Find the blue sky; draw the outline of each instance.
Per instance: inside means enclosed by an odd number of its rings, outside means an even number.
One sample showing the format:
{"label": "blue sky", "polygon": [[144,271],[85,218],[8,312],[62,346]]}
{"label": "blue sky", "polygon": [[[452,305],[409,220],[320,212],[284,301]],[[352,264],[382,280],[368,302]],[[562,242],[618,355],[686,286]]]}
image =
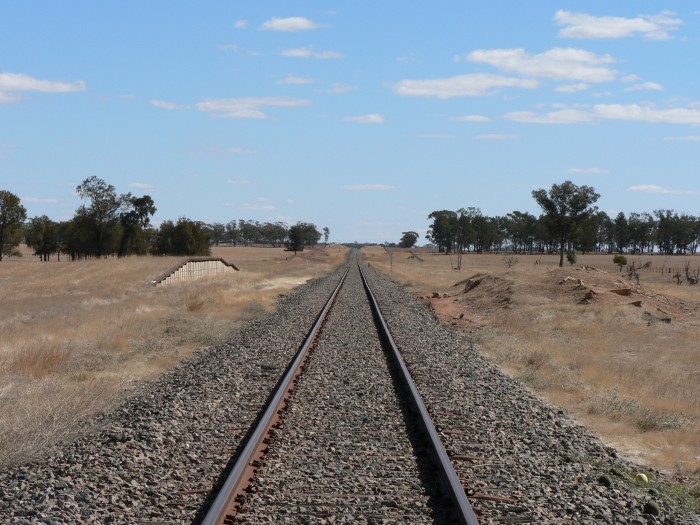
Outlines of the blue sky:
{"label": "blue sky", "polygon": [[395,1],[370,2],[270,1],[108,1],[0,1],[0,188],[18,194],[31,217],[45,214],[55,220],[70,219],[81,202],[73,191],[83,179],[96,174],[122,193],[151,194],[158,208],[154,223],[183,216],[212,223],[240,219],[294,223],[302,219],[330,229],[330,241],[397,242],[403,231],[414,230],[424,236],[430,211],[474,206],[491,216],[518,210],[540,214],[530,191],[567,180],[593,186],[602,195],[597,205],[608,213],[669,209],[700,214],[700,4],[693,2],[531,2]]}

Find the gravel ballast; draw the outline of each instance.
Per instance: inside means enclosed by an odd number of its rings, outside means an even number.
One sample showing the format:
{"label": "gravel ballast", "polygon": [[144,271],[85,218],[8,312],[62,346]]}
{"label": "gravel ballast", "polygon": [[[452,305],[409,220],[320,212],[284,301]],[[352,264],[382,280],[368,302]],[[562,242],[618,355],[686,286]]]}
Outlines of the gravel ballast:
{"label": "gravel ballast", "polygon": [[[308,282],[280,300],[276,313],[250,323],[234,334],[228,344],[205,350],[141,389],[114,411],[86,425],[98,429],[71,443],[58,445],[42,460],[0,471],[0,523],[196,523],[228,463],[242,446],[242,441],[273,387],[342,274],[340,269],[323,278]],[[484,513],[480,523],[700,524],[700,519],[650,492],[653,487],[634,480],[638,467],[625,461],[560,410],[543,402],[485,360],[464,336],[439,324],[430,311],[412,298],[402,287],[369,270],[368,277],[387,321],[449,451],[463,458],[453,463],[466,489],[492,498],[472,501]],[[351,392],[341,406],[348,419],[338,425],[333,446],[319,439],[319,433],[331,434],[325,416],[302,413],[301,403],[292,413],[298,422],[310,420],[317,430],[300,426],[305,446],[335,447],[337,453],[352,449],[356,413],[377,425],[377,407],[397,396],[392,385],[378,373],[379,361],[374,364],[376,379],[360,375],[355,357],[367,363],[383,358],[363,336],[353,334],[353,346],[337,340],[326,341],[328,363],[311,364],[309,372]],[[278,495],[320,493],[319,485],[329,487],[336,472],[336,494],[375,494],[358,485],[372,486],[380,491],[376,501],[360,500],[379,507],[364,523],[400,523],[400,510],[418,501],[426,509],[411,515],[416,523],[445,523],[429,504],[431,496],[424,488],[402,500],[400,490],[412,494],[413,487],[393,488],[389,473],[369,474],[341,468],[346,460],[339,459],[315,479],[313,472],[295,482],[291,471]],[[247,523],[356,523],[345,499],[336,512],[295,515],[287,504],[268,505],[263,522],[251,519]],[[403,454],[397,464],[408,471],[422,468],[412,457],[410,442],[390,446]],[[367,324],[356,306],[343,306],[350,312],[340,331],[353,331]],[[289,457],[299,438],[288,437],[272,453]],[[273,481],[274,454],[259,484]],[[372,452],[362,451],[363,460],[371,461]],[[658,504],[658,515],[652,514],[651,500]],[[376,456],[388,455],[378,447]]]}

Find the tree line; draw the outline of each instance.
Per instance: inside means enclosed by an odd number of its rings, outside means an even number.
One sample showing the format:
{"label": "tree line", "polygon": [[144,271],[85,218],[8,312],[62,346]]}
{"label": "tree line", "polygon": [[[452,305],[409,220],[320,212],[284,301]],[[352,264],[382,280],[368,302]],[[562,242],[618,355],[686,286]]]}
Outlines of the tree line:
{"label": "tree line", "polygon": [[143,255],[182,255],[193,256],[210,255],[213,244],[284,246],[295,253],[303,250],[305,246],[315,246],[323,236],[327,244],[330,231],[326,226],[321,234],[314,224],[303,222],[290,226],[282,222],[273,223],[244,220],[210,224],[181,217],[176,221],[166,220],[156,228],[149,222],[157,209],[151,196],[136,197],[130,193],[118,194],[113,186],[93,175],[76,187],[76,194],[85,201],[76,211],[74,217],[68,221],[56,222],[44,215],[29,219],[19,197],[8,191],[0,190],[0,262],[5,255],[16,255],[18,245],[23,241],[43,260],[48,261],[52,255],[65,254],[74,260],[93,257]]}
{"label": "tree line", "polygon": [[[527,212],[516,211],[500,216],[487,217],[476,207],[432,211],[427,218],[431,222],[425,238],[442,252],[449,253],[511,251],[517,253],[559,254],[561,266],[566,253],[570,257],[576,253],[637,254],[651,253],[672,254],[696,254],[700,241],[700,217],[668,210],[625,214],[621,212],[613,217],[593,206],[600,196],[591,186],[578,186],[569,181],[554,185],[548,190],[542,189],[533,191],[532,196],[543,211],[538,217]],[[403,232],[398,245],[404,247],[414,247],[419,237],[415,231]]]}

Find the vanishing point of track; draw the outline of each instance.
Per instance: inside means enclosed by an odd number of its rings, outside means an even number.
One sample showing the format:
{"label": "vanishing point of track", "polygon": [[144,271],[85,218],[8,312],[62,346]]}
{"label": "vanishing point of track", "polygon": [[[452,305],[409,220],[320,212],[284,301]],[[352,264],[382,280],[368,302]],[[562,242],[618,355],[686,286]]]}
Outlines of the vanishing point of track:
{"label": "vanishing point of track", "polygon": [[[304,518],[331,518],[329,524],[344,515],[365,517],[370,524],[389,518],[397,523],[453,523],[476,525],[478,521],[413,380],[394,341],[360,266],[350,265],[346,271],[270,397],[247,441],[202,523],[207,525],[242,523],[274,523],[286,516],[284,523],[305,523]],[[340,289],[346,294],[365,294],[365,322],[348,326],[345,321],[331,319],[335,304],[344,300]],[[332,365],[339,359],[358,359],[354,372],[346,378]],[[322,383],[334,381],[348,394],[325,390]],[[366,413],[357,413],[364,395],[375,399],[365,407]],[[361,402],[351,407],[342,398],[346,394]],[[377,407],[377,399],[388,399],[386,407]],[[356,316],[361,308],[354,302],[350,308]],[[317,361],[316,371],[301,375]],[[360,368],[369,369],[371,385]],[[354,463],[342,455],[354,456]],[[380,393],[381,384],[389,394]],[[314,461],[325,465],[317,468]]]}

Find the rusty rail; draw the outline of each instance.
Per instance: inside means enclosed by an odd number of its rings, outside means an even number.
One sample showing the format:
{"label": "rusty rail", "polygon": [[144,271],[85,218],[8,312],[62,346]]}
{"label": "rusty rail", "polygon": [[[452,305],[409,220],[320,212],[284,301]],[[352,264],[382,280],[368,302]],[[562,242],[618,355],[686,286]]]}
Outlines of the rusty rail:
{"label": "rusty rail", "polygon": [[449,457],[432,422],[431,418],[419,392],[385,321],[377,301],[360,266],[358,265],[373,312],[392,354],[402,373],[401,378],[404,384],[411,394],[409,401],[420,416],[419,420],[423,431],[428,437],[431,444],[431,453],[440,470],[440,476],[443,487],[450,497],[455,506],[458,522],[462,525],[478,525],[478,521]]}
{"label": "rusty rail", "polygon": [[[279,421],[281,413],[298,378],[302,372],[312,346],[341,288],[350,269],[348,267],[305,340],[302,346],[294,357],[267,406],[261,419],[248,442],[236,461],[229,475],[203,520],[201,525],[228,525],[234,523],[247,487],[251,482],[256,468],[264,454],[273,429]],[[421,428],[431,444],[431,455],[440,472],[441,484],[453,502],[457,521],[461,525],[478,525],[478,521],[421,397],[404,361],[395,343],[365,276],[358,264],[367,295],[379,329],[401,371],[401,380],[411,395],[409,401],[418,415]]]}
{"label": "rusty rail", "polygon": [[338,293],[342,286],[349,271],[349,265],[344,274],[328,300],[304,342],[289,365],[283,378],[269,403],[257,427],[235,463],[227,479],[203,520],[201,525],[220,525],[232,523],[240,507],[239,499],[244,493],[246,487],[250,484],[257,464],[264,454],[271,432],[279,420],[281,411],[286,403],[297,379],[300,374],[309,355],[309,351]]}

